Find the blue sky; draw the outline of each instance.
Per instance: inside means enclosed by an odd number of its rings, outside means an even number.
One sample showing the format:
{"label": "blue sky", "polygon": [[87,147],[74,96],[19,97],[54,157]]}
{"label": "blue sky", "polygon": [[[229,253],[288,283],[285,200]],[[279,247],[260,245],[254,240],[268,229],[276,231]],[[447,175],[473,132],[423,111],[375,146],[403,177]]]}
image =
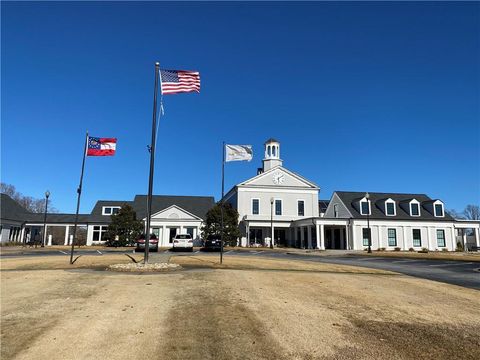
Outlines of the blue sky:
{"label": "blue sky", "polygon": [[201,71],[202,93],[165,96],[165,116],[160,120],[154,187],[155,194],[212,195],[218,199],[221,191],[221,142],[254,145],[254,161],[227,164],[226,189],[254,175],[263,158],[263,142],[271,136],[280,140],[284,166],[317,183],[321,188],[320,198],[328,198],[336,190],[425,193],[445,201],[447,208],[463,209],[466,204],[480,202],[480,3],[344,3],[106,3],[2,2],[1,127],[1,181],[15,185],[18,191],[39,198],[49,188],[53,205],[63,212],[74,212],[86,129],[93,136],[119,138],[116,157],[87,158],[81,212],[89,212],[97,199],[127,200],[147,191],[149,156],[145,146],[149,143],[152,113],[154,62],[158,60],[163,68]]}

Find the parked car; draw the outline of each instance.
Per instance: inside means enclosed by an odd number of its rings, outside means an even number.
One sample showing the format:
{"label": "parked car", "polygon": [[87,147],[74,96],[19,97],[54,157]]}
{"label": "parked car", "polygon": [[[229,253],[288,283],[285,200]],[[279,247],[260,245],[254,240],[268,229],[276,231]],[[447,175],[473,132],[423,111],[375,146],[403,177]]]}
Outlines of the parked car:
{"label": "parked car", "polygon": [[[149,242],[149,251],[154,252],[158,252],[159,243],[157,238],[155,234],[151,234],[151,236]],[[136,242],[136,247],[135,251],[145,251],[145,245],[146,241],[145,239],[145,235],[143,234]]]}
{"label": "parked car", "polygon": [[174,237],[173,242],[173,246],[172,250],[182,250],[193,251],[193,239],[191,235],[189,234],[178,234]]}
{"label": "parked car", "polygon": [[221,249],[221,241],[220,236],[214,235],[209,235],[205,241],[204,244],[203,250],[206,251],[220,251]]}

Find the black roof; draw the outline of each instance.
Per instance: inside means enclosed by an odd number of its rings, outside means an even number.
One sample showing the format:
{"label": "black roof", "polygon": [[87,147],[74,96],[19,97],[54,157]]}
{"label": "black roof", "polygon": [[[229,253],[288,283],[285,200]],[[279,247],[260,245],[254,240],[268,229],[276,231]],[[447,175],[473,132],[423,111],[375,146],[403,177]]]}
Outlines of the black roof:
{"label": "black roof", "polygon": [[[436,201],[424,194],[387,193],[381,193],[369,192],[371,205],[371,213],[370,218],[375,219],[408,220],[417,220],[450,221],[455,220],[444,210],[444,217],[436,217],[424,206],[431,204]],[[365,197],[366,192],[354,192],[336,191],[336,193],[350,212],[354,218],[367,218],[367,215],[361,215],[354,204]],[[422,208],[420,212],[420,216],[412,216],[399,205],[404,204],[409,202],[415,198],[420,203]],[[384,212],[384,202],[389,198],[395,201],[396,205],[396,216],[387,216]]]}
{"label": "black roof", "polygon": [[[203,219],[205,219],[207,213],[215,204],[214,198],[209,196],[180,196],[158,195],[154,195],[152,198],[152,215],[173,205],[175,205]],[[137,219],[142,219],[146,217],[147,209],[147,195],[136,195],[132,205],[137,214]]]}
{"label": "black roof", "polygon": [[25,217],[32,213],[27,210],[23,207],[16,201],[6,194],[1,193],[0,202],[0,218],[3,220],[9,220],[23,222],[25,219]]}
{"label": "black roof", "polygon": [[267,144],[271,142],[275,142],[279,143],[279,141],[273,138],[269,138],[264,144]]}
{"label": "black roof", "polygon": [[[75,214],[47,213],[47,223],[50,224],[71,224],[75,222]],[[102,216],[87,214],[79,214],[78,221],[79,224],[94,223],[106,223],[111,221],[110,216]],[[44,223],[44,214],[40,213],[33,213],[26,216],[24,220],[29,223]]]}
{"label": "black roof", "polygon": [[108,200],[98,200],[91,212],[91,215],[95,215],[102,216],[102,208],[105,206],[120,206],[120,207],[126,204],[133,206],[133,202],[132,201],[128,201]]}
{"label": "black roof", "polygon": [[319,212],[324,214],[330,202],[330,200],[320,200],[318,201],[319,207]]}

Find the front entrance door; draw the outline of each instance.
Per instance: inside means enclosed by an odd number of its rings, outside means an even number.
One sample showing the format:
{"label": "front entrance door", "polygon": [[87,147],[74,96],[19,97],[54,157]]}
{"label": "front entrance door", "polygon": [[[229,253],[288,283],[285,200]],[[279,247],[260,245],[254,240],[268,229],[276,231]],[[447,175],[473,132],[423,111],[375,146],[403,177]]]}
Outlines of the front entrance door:
{"label": "front entrance door", "polygon": [[169,228],[169,243],[172,243],[175,236],[176,236],[177,232],[177,228]]}
{"label": "front entrance door", "polygon": [[262,229],[250,229],[250,234],[249,232],[250,238],[250,246],[258,244],[261,245],[263,245],[263,238]]}

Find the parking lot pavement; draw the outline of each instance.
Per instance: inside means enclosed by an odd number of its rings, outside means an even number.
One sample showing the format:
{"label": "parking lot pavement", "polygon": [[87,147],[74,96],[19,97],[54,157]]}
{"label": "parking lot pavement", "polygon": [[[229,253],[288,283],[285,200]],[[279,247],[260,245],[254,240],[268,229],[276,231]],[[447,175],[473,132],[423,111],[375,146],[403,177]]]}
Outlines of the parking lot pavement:
{"label": "parking lot pavement", "polygon": [[[230,250],[224,253],[224,256],[264,257],[294,260],[309,261],[331,263],[372,268],[396,272],[411,276],[437,281],[470,288],[480,290],[480,263],[450,260],[410,259],[406,259],[387,257],[366,257],[361,255],[347,254],[323,256],[308,256],[290,253],[255,250]],[[218,256],[218,253],[208,253],[209,255]]]}

